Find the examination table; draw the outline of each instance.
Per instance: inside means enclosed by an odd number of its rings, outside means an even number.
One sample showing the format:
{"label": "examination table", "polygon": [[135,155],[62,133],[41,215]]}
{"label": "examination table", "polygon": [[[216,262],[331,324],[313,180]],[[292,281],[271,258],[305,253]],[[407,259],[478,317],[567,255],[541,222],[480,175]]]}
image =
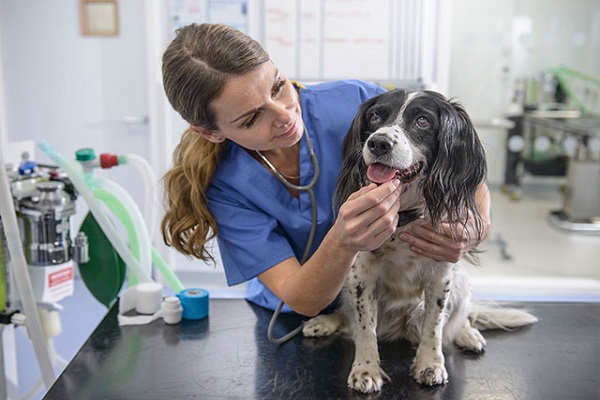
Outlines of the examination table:
{"label": "examination table", "polygon": [[[483,332],[488,342],[486,352],[480,355],[452,351],[446,354],[446,362],[450,383],[434,388],[418,385],[409,375],[409,369],[416,350],[408,342],[380,343],[381,365],[391,378],[380,393],[368,395],[359,394],[347,388],[346,381],[353,359],[353,343],[346,338],[308,339],[298,336],[288,343],[276,347],[267,340],[266,334],[271,312],[241,300],[211,299],[209,318],[202,320],[184,320],[179,325],[166,325],[161,319],[147,325],[119,327],[117,321],[118,305],[113,306],[74,358],[47,393],[43,399],[145,399],[279,399],[283,400],[382,399],[506,399],[549,400],[600,399],[600,303],[520,303],[511,305],[528,308],[541,320],[536,324],[514,332],[492,331]],[[297,326],[302,320],[296,316],[284,315],[279,320],[274,333],[279,336]]]}

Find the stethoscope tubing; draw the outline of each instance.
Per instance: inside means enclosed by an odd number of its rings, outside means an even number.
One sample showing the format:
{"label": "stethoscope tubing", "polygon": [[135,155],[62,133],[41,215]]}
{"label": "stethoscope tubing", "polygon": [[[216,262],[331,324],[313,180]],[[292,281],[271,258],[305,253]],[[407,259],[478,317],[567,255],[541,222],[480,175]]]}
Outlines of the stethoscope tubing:
{"label": "stethoscope tubing", "polygon": [[[258,154],[273,173],[277,180],[290,190],[299,191],[305,191],[308,193],[311,205],[311,228],[306,243],[304,252],[299,264],[303,265],[306,262],[310,254],[316,232],[317,220],[318,215],[317,210],[316,198],[313,189],[317,182],[320,174],[320,170],[317,158],[309,136],[305,129],[305,134],[314,171],[311,181],[306,185],[297,185],[290,182],[283,176],[267,158],[257,151]],[[284,305],[284,301],[280,301],[279,305],[275,310],[269,323],[267,335],[269,341],[277,345],[285,343],[302,331],[302,324],[285,335],[279,338],[273,337],[273,329],[276,321]]]}

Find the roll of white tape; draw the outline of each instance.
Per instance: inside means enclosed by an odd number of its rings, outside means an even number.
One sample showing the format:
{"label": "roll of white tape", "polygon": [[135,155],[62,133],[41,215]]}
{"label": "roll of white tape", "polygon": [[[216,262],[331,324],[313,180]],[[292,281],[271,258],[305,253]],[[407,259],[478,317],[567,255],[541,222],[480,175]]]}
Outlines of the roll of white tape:
{"label": "roll of white tape", "polygon": [[138,314],[153,314],[161,309],[162,299],[162,285],[154,282],[144,282],[146,283],[141,283],[136,286],[136,305],[135,309]]}

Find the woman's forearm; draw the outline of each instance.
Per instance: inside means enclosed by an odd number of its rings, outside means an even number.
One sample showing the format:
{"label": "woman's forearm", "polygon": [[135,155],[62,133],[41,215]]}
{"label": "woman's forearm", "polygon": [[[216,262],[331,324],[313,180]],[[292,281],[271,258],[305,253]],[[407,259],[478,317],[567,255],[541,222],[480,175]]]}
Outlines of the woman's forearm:
{"label": "woman's forearm", "polygon": [[482,227],[482,235],[479,241],[480,242],[486,239],[489,233],[491,226],[491,199],[488,187],[484,182],[479,187],[476,192],[475,197],[477,208],[482,219],[483,226]]}
{"label": "woman's forearm", "polygon": [[331,231],[325,238],[322,244],[309,260],[287,279],[283,287],[282,297],[288,306],[298,313],[309,316],[314,316],[333,302],[341,290],[350,269],[358,252],[342,246]]}

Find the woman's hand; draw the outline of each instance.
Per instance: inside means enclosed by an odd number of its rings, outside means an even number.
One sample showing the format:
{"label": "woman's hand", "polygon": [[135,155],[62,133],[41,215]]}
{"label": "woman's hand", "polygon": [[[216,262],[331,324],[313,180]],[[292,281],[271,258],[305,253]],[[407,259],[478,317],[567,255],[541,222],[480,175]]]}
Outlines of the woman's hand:
{"label": "woman's hand", "polygon": [[401,187],[399,180],[395,179],[379,186],[372,184],[363,188],[352,194],[340,208],[335,224],[334,229],[345,246],[356,251],[369,251],[380,247],[394,232],[398,223],[399,198]]}
{"label": "woman's hand", "polygon": [[450,225],[447,221],[442,222],[440,231],[436,233],[431,224],[415,226],[400,235],[400,239],[409,244],[412,251],[437,261],[456,263],[467,253],[472,250],[482,241],[487,237],[490,227],[490,198],[488,189],[486,185],[482,184],[478,189],[476,193],[476,200],[477,206],[481,219],[479,229],[475,217],[470,211],[466,226],[460,224]]}
{"label": "woman's hand", "polygon": [[436,232],[431,224],[418,225],[413,227],[408,231],[401,234],[399,238],[409,244],[412,251],[437,261],[441,261],[455,263],[459,261],[463,256],[477,245],[478,241],[460,225],[453,227],[445,221],[441,225],[441,232]]}

